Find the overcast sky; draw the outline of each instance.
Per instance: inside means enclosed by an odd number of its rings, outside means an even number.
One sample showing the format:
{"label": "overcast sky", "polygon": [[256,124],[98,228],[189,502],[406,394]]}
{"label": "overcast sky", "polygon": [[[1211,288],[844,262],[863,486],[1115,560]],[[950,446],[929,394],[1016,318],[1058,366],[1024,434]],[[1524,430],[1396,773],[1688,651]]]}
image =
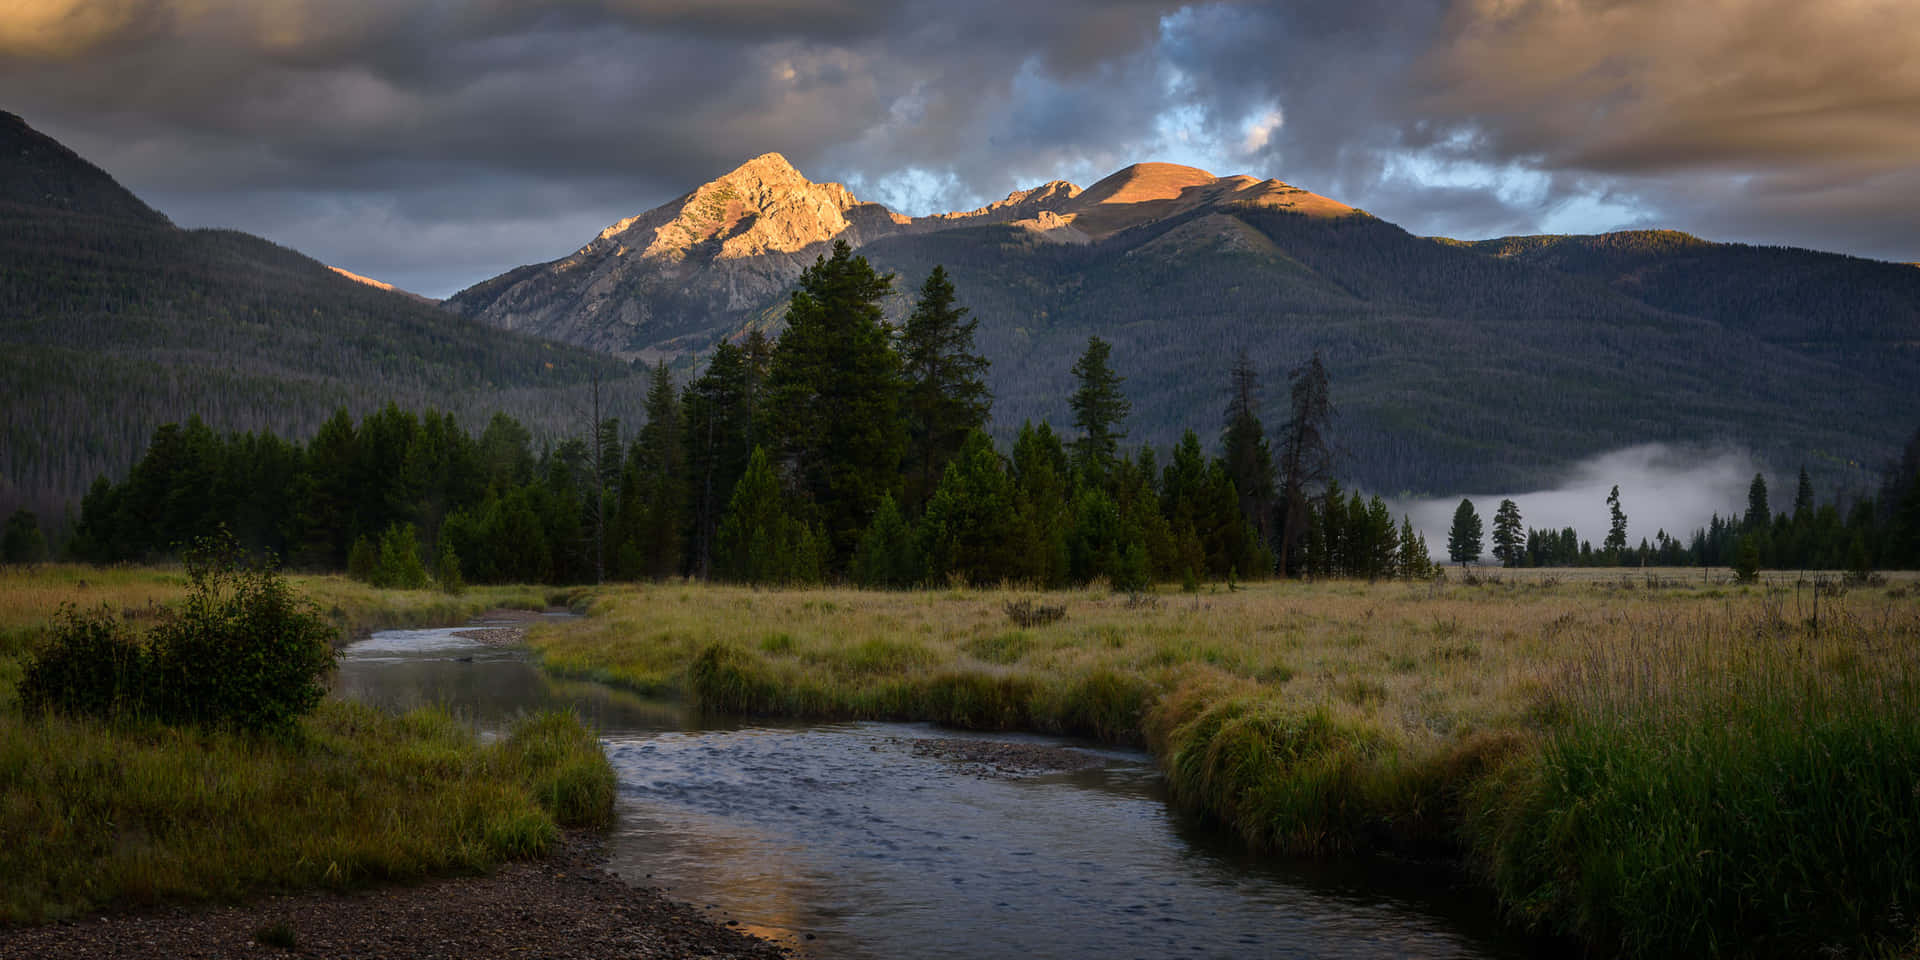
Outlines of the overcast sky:
{"label": "overcast sky", "polygon": [[972,207],[1050,178],[1088,183],[1132,161],[1156,159],[1281,179],[1356,205],[1417,232],[1467,238],[1661,225],[1717,239],[1801,245],[1885,259],[1920,260],[1920,3],[1912,0],[1323,0],[1183,5],[1136,0],[7,0],[0,7],[0,106],[73,147],[184,226],[236,226],[361,273],[438,297],[514,266],[567,254],[611,222],[667,201],[761,152],[781,151],[812,179],[845,181],[857,194],[914,214]]}

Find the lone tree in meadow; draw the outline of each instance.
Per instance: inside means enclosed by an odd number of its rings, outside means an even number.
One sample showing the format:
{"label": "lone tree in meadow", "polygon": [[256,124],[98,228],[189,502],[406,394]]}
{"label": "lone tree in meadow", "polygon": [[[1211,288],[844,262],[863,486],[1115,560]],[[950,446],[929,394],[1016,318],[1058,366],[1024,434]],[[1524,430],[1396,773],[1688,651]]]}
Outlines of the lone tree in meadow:
{"label": "lone tree in meadow", "polygon": [[1081,437],[1074,442],[1074,465],[1089,482],[1101,485],[1115,462],[1118,443],[1128,435],[1116,426],[1130,414],[1130,403],[1120,388],[1123,379],[1115,374],[1108,363],[1112,346],[1097,336],[1090,336],[1085,351],[1071,369],[1078,386],[1069,401]]}
{"label": "lone tree in meadow", "polygon": [[905,383],[904,410],[907,424],[906,503],[911,511],[924,505],[940,482],[946,464],[957,455],[971,433],[987,423],[992,399],[984,380],[990,361],[976,352],[974,338],[978,320],[968,318],[968,308],[956,306],[955,291],[942,266],[935,266],[923,285],[914,308],[905,321],[899,340]]}
{"label": "lone tree in meadow", "polygon": [[1610,562],[1619,562],[1627,546],[1627,519],[1621,506],[1619,486],[1614,485],[1606,501],[1610,512],[1610,525],[1609,532],[1603,544],[1603,550]]}
{"label": "lone tree in meadow", "polygon": [[1492,538],[1494,545],[1493,554],[1505,567],[1518,567],[1525,552],[1525,532],[1522,526],[1522,518],[1516,503],[1510,499],[1502,499],[1496,511]]}
{"label": "lone tree in meadow", "polygon": [[1448,552],[1451,560],[1462,565],[1478,561],[1482,550],[1482,522],[1470,499],[1463,499],[1455,512],[1448,536]]}
{"label": "lone tree in meadow", "polygon": [[831,558],[849,557],[883,495],[895,488],[907,438],[901,415],[901,364],[883,320],[880,301],[892,291],[892,274],[878,275],[863,256],[854,256],[846,241],[836,241],[831,257],[821,257],[803,273],[787,307],[787,326],[774,349],[767,387],[767,411],[772,422],[780,458],[797,493],[811,503],[824,525]]}

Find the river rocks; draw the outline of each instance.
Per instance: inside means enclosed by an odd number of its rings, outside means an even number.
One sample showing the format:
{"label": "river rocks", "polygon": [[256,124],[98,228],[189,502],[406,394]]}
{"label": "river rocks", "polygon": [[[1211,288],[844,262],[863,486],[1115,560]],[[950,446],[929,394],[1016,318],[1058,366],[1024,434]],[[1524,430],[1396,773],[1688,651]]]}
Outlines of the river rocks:
{"label": "river rocks", "polygon": [[353,894],[318,893],[266,898],[243,906],[172,908],[89,918],[77,922],[0,930],[0,957],[71,958],[256,958],[282,956],[408,960],[483,957],[536,957],[562,959],[706,957],[769,960],[789,956],[784,948],[746,934],[652,890],[631,888],[601,869],[601,838],[585,833],[568,834],[553,857],[508,865],[487,876],[450,879],[411,887],[389,887]]}

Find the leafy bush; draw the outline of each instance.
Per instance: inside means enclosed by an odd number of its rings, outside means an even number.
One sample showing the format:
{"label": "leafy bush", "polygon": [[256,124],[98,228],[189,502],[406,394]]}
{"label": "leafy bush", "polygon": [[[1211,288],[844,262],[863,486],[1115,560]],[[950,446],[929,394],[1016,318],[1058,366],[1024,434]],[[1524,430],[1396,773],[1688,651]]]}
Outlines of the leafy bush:
{"label": "leafy bush", "polygon": [[334,666],[333,628],[312,602],[295,596],[271,566],[247,567],[230,537],[203,539],[186,554],[190,590],[179,606],[169,609],[142,641],[107,609],[84,612],[63,604],[48,638],[29,662],[19,689],[24,706],[108,718],[137,711],[167,722],[190,722],[254,732],[282,732],[319,703],[325,692],[321,679]]}
{"label": "leafy bush", "polygon": [[29,710],[57,709],[66,712],[108,717],[142,706],[150,666],[146,649],[124,624],[106,607],[84,612],[69,604],[62,604],[47,641],[30,660],[19,687],[20,702]]}
{"label": "leafy bush", "polygon": [[24,509],[18,509],[6,520],[4,536],[0,538],[0,561],[11,564],[26,564],[44,562],[49,556],[48,546],[34,513]]}
{"label": "leafy bush", "polygon": [[148,634],[152,672],[150,704],[161,718],[262,732],[282,731],[320,702],[325,690],[321,679],[334,666],[333,629],[315,604],[294,594],[271,565],[253,567],[243,564],[230,537],[202,539],[186,556],[189,595]]}
{"label": "leafy bush", "polygon": [[466,587],[457,555],[450,544],[443,540],[441,544],[435,567],[435,577],[441,591],[447,594],[457,596],[465,593]]}

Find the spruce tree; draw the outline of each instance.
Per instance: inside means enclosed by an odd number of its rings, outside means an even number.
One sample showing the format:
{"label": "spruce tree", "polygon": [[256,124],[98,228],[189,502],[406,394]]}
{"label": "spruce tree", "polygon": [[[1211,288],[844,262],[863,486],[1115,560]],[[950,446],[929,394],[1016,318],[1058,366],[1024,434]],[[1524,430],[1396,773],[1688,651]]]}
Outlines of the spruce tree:
{"label": "spruce tree", "polygon": [[921,566],[913,531],[891,495],[883,495],[872,523],[861,539],[850,568],[852,579],[861,586],[869,588],[908,588],[921,579]]}
{"label": "spruce tree", "polygon": [[1432,565],[1423,534],[1417,534],[1411,524],[1410,517],[1403,515],[1399,538],[1399,552],[1395,562],[1400,577],[1411,580],[1428,579],[1432,574]]}
{"label": "spruce tree", "polygon": [[1503,499],[1496,510],[1492,539],[1494,543],[1493,555],[1506,567],[1518,567],[1525,550],[1522,536],[1522,519],[1516,503],[1510,499]]}
{"label": "spruce tree", "polygon": [[1767,485],[1763,474],[1756,473],[1749,489],[1747,510],[1743,518],[1742,530],[1749,532],[1763,531],[1771,524],[1772,515],[1770,510]]}
{"label": "spruce tree", "polygon": [[1310,527],[1309,491],[1332,479],[1333,460],[1330,433],[1333,412],[1327,371],[1317,351],[1309,361],[1289,373],[1290,417],[1283,431],[1279,466],[1281,481],[1277,522],[1277,563],[1280,576],[1296,575],[1299,556],[1304,550]]}
{"label": "spruce tree", "polygon": [[978,320],[967,318],[967,308],[955,306],[955,291],[942,266],[935,266],[923,285],[914,308],[905,321],[899,342],[905,385],[903,408],[907,420],[906,502],[910,510],[923,505],[939,481],[947,461],[956,455],[971,431],[985,427],[992,399],[984,381],[989,362],[975,351],[974,338]]}
{"label": "spruce tree", "polygon": [[1246,522],[1253,525],[1263,545],[1271,542],[1275,486],[1273,456],[1258,415],[1259,397],[1258,377],[1246,352],[1242,349],[1231,372],[1231,386],[1222,439],[1223,459],[1238,496],[1240,511]]}
{"label": "spruce tree", "polygon": [[683,431],[686,443],[690,540],[688,544],[689,566],[694,576],[711,576],[713,547],[720,518],[734,487],[744,470],[752,448],[751,403],[751,375],[747,352],[725,341],[717,347],[704,372],[682,394]]}
{"label": "spruce tree", "polygon": [[639,484],[642,515],[637,533],[642,576],[661,580],[681,573],[688,487],[687,464],[680,406],[671,374],[663,359],[654,372],[646,403],[647,419],[630,453],[632,469]]}
{"label": "spruce tree", "polygon": [[1470,499],[1463,499],[1455,512],[1448,536],[1449,559],[1463,566],[1477,561],[1482,551],[1482,522]]}
{"label": "spruce tree", "polygon": [[1623,563],[1627,542],[1627,519],[1621,505],[1619,486],[1614,484],[1606,501],[1609,508],[1610,518],[1609,532],[1603,543],[1603,551],[1609,563]]}
{"label": "spruce tree", "polygon": [[1074,443],[1074,466],[1088,483],[1104,484],[1114,464],[1119,442],[1128,434],[1116,428],[1131,412],[1131,404],[1119,387],[1124,379],[1114,373],[1109,364],[1111,346],[1097,336],[1090,336],[1085,351],[1071,369],[1077,385],[1069,401],[1080,436]]}
{"label": "spruce tree", "polygon": [[831,257],[820,257],[802,276],[787,308],[787,327],[775,347],[768,376],[765,407],[780,454],[797,492],[809,501],[822,522],[831,566],[850,555],[882,495],[895,489],[907,438],[900,414],[900,361],[885,327],[880,302],[892,290],[892,275],[878,275],[864,257],[853,255],[846,241],[836,241]]}
{"label": "spruce tree", "polygon": [[1072,521],[1071,469],[1062,443],[1045,421],[1037,427],[1027,421],[1018,434],[1012,456],[1012,469],[1015,492],[1016,532],[1010,576],[1045,588],[1064,585],[1072,575],[1068,536]]}
{"label": "spruce tree", "polygon": [[762,448],[755,447],[750,456],[748,466],[735,488],[717,534],[716,569],[726,579],[751,583],[808,583],[821,578],[821,544],[808,526],[792,515],[778,480]]}
{"label": "spruce tree", "polygon": [[950,462],[919,523],[919,543],[928,578],[937,584],[952,576],[974,585],[995,582],[1007,575],[1011,559],[1009,552],[1014,540],[1014,490],[1004,462],[984,433],[976,431],[969,436],[959,455]]}
{"label": "spruce tree", "polygon": [[1385,503],[1378,495],[1370,498],[1367,504],[1365,516],[1367,551],[1364,574],[1370,581],[1394,576],[1400,547],[1399,534],[1391,520],[1390,513]]}
{"label": "spruce tree", "polygon": [[1794,519],[1797,525],[1812,522],[1815,506],[1815,499],[1811,481],[1804,465],[1800,468],[1794,506]]}

